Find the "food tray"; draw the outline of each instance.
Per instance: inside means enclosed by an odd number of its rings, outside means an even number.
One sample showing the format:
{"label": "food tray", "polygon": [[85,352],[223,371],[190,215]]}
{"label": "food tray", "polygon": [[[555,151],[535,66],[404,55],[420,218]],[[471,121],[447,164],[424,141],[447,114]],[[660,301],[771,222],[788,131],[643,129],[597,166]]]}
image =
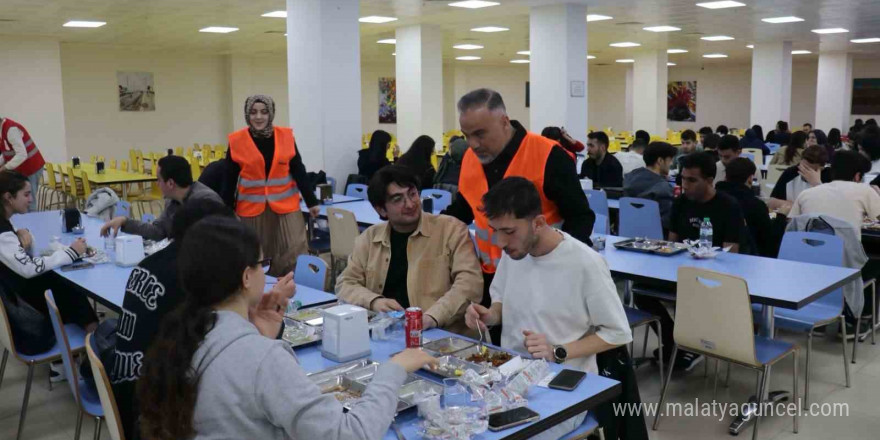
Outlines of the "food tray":
{"label": "food tray", "polygon": [[517,355],[511,353],[486,346],[483,346],[484,352],[485,353],[492,358],[501,357],[505,358],[502,362],[495,365],[488,362],[475,362],[470,358],[480,352],[480,346],[473,346],[473,347],[457,352],[453,356],[465,361],[474,363],[475,364],[483,365],[496,368],[505,363]]}
{"label": "food tray", "polygon": [[448,355],[474,346],[475,343],[464,339],[453,337],[444,337],[446,338],[439,339],[423,344],[422,349],[436,355]]}
{"label": "food tray", "polygon": [[[318,342],[322,340],[323,329],[312,327],[301,322],[286,318],[284,320],[285,328],[282,334],[282,339],[290,344],[294,348]],[[300,334],[300,337],[292,337],[290,332],[296,332]]]}
{"label": "food tray", "polygon": [[[309,375],[319,388],[322,394],[333,394],[345,409],[351,409],[352,405],[361,397],[378,369],[378,364],[367,360],[363,360],[343,365]],[[416,406],[413,400],[417,392],[429,389],[443,395],[442,387],[413,375],[409,374],[398,392],[399,398],[396,411],[400,412]]]}
{"label": "food tray", "polygon": [[333,394],[340,403],[346,408],[350,408],[352,404],[362,396],[366,389],[366,385],[362,383],[351,380],[344,376],[337,376],[326,380],[317,384],[320,389],[322,394]]}
{"label": "food tray", "polygon": [[373,361],[368,359],[360,359],[323,370],[307,374],[307,375],[313,382],[317,383],[322,382],[331,378],[344,375],[346,373],[362,368],[372,364],[377,364]]}
{"label": "food tray", "polygon": [[[456,378],[462,376],[464,371],[467,370],[474,370],[477,374],[482,375],[488,372],[488,367],[486,366],[466,361],[453,355],[445,355],[447,356],[438,357],[438,367],[431,369],[424,369],[422,370],[446,378]],[[462,374],[456,374],[457,371],[461,372]]]}
{"label": "food tray", "polygon": [[661,240],[645,239],[634,238],[613,243],[615,248],[624,250],[664,256],[672,256],[687,251],[687,246],[683,244]]}
{"label": "food tray", "polygon": [[431,390],[442,396],[443,394],[443,388],[442,386],[423,379],[417,379],[403,385],[398,392],[399,398],[397,413],[416,406],[414,399],[416,395],[419,391],[427,391]]}
{"label": "food tray", "polygon": [[346,377],[354,381],[357,381],[365,384],[370,382],[372,378],[375,374],[378,369],[379,364],[373,363],[364,367],[353,370],[349,372],[345,373],[345,378]]}

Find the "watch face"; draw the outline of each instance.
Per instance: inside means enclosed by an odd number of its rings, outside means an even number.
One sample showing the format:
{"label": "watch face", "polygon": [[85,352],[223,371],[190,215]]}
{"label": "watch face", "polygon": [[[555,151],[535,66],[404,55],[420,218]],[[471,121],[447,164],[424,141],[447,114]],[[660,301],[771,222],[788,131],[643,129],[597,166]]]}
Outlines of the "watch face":
{"label": "watch face", "polygon": [[565,359],[567,356],[567,352],[565,348],[560,346],[561,347],[556,347],[554,351],[555,357],[559,359]]}

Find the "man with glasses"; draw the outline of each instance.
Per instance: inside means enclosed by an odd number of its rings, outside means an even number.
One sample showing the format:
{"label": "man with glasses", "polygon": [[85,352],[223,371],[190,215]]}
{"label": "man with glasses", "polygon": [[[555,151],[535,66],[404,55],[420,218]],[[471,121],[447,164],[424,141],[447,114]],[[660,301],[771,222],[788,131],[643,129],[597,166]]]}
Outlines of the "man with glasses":
{"label": "man with glasses", "polygon": [[453,217],[422,212],[418,178],[406,167],[391,165],[381,169],[372,177],[367,190],[368,199],[385,222],[372,226],[358,236],[347,266],[337,280],[336,289],[337,296],[344,301],[379,312],[400,311],[412,306],[423,309],[423,329],[441,327],[453,332],[475,334],[467,331],[463,318],[466,307],[472,302],[480,302],[483,292],[483,280],[471,238],[465,225]]}

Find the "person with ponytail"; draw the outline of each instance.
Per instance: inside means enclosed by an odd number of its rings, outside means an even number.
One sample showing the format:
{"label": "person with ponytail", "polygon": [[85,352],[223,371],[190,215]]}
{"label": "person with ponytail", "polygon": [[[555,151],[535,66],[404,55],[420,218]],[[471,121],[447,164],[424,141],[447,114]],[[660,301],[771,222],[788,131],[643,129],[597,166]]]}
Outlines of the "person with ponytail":
{"label": "person with ponytail", "polygon": [[347,413],[332,394],[324,394],[306,375],[288,343],[272,339],[280,331],[287,298],[264,294],[266,261],[262,256],[258,237],[253,230],[233,219],[211,216],[196,223],[183,239],[178,258],[180,284],[186,295],[183,303],[163,320],[158,334],[143,361],[143,373],[137,387],[137,396],[141,407],[140,428],[142,437],[155,440],[225,438],[276,439],[371,439],[384,437],[395,415],[399,390],[408,373],[427,365],[436,365],[436,359],[418,349],[405,350],[380,367],[358,403]]}

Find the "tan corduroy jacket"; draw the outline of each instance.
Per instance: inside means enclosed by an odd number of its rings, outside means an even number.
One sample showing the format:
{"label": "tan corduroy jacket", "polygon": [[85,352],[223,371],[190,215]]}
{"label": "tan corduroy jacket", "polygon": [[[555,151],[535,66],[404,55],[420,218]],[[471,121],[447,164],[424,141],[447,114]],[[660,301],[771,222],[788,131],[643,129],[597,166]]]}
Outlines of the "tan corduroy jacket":
{"label": "tan corduroy jacket", "polygon": [[[474,250],[474,246],[466,226],[458,220],[450,216],[422,213],[419,226],[409,238],[407,245],[407,288],[410,305],[422,308],[423,312],[435,319],[441,328],[461,334],[471,334],[464,324],[464,313],[470,302],[480,303],[483,293],[483,277]],[[338,297],[349,303],[369,308],[373,300],[382,296],[391,255],[389,222],[383,222],[369,228],[358,236],[347,266],[337,280],[336,291]]]}

